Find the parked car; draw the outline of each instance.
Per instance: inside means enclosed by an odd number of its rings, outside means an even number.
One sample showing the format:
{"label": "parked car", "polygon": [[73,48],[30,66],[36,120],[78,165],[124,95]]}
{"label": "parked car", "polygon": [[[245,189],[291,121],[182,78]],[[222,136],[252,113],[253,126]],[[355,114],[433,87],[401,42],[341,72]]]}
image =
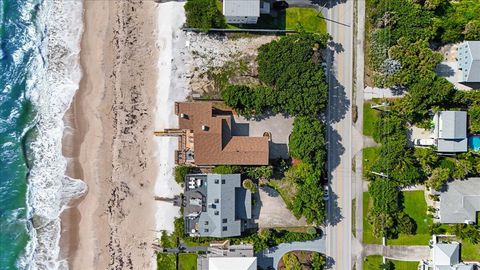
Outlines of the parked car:
{"label": "parked car", "polygon": [[431,146],[435,144],[435,140],[430,138],[426,139],[415,139],[414,141],[414,145],[417,146]]}
{"label": "parked car", "polygon": [[325,185],[324,188],[324,200],[326,200],[326,202],[329,198],[329,189],[328,185]]}

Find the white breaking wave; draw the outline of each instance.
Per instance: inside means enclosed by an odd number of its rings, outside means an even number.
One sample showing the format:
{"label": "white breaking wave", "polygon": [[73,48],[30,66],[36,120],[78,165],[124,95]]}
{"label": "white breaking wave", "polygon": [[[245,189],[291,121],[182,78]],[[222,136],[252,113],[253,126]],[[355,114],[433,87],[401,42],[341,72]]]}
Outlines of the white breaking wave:
{"label": "white breaking wave", "polygon": [[27,93],[37,110],[36,129],[36,139],[30,146],[32,157],[31,169],[29,177],[28,198],[29,214],[32,219],[31,240],[27,248],[26,256],[18,263],[20,269],[68,269],[68,263],[59,259],[60,250],[59,245],[61,228],[60,223],[60,214],[70,200],[83,194],[87,188],[85,182],[65,176],[67,161],[62,154],[62,140],[64,128],[63,116],[69,107],[81,80],[81,69],[79,60],[80,42],[83,31],[83,8],[81,0],[66,1],[62,0],[45,0],[40,9],[38,19],[38,30],[44,38],[42,47],[35,62],[27,87]]}

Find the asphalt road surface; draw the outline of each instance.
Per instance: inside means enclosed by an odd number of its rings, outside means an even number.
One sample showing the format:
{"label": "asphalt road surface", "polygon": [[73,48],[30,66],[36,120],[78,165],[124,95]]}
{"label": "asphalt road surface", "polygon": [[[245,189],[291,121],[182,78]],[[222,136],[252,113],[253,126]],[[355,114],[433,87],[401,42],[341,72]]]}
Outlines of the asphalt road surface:
{"label": "asphalt road surface", "polygon": [[327,6],[328,10],[327,17],[327,29],[333,39],[330,44],[331,53],[328,58],[329,102],[327,116],[328,125],[327,134],[329,146],[328,151],[328,169],[331,194],[327,207],[326,249],[327,261],[331,269],[352,270],[352,222],[351,218],[352,196],[352,118],[351,107],[353,80],[353,24],[354,18],[353,9],[354,5],[353,0],[330,0]]}

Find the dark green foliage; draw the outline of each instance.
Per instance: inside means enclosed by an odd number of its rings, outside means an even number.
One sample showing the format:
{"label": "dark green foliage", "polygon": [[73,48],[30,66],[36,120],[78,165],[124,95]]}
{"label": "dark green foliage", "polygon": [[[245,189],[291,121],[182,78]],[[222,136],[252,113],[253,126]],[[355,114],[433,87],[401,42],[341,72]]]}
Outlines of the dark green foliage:
{"label": "dark green foliage", "polygon": [[436,235],[441,234],[445,234],[446,232],[446,230],[442,227],[440,223],[431,223],[433,224],[429,225],[429,230],[431,235],[436,234]]}
{"label": "dark green foliage", "polygon": [[204,31],[207,31],[211,28],[222,28],[226,27],[225,19],[221,12],[218,10],[216,0],[188,0],[184,7],[187,19],[186,18],[186,22],[189,27],[198,28]]}
{"label": "dark green foliage", "polygon": [[247,117],[263,114],[269,108],[275,111],[278,110],[277,101],[277,97],[275,93],[271,88],[267,87],[261,86],[254,88],[248,86],[242,85],[229,85],[220,93],[226,105],[235,109],[237,113]]}
{"label": "dark green foliage", "polygon": [[312,270],[324,270],[326,265],[326,260],[324,255],[319,253],[316,253],[316,252],[312,255],[311,264]]}
{"label": "dark green foliage", "polygon": [[219,165],[221,166],[217,166],[213,169],[213,173],[218,174],[233,174],[240,173],[242,172],[242,168],[239,166]]}
{"label": "dark green foliage", "polygon": [[468,23],[465,27],[465,40],[473,40],[477,41],[480,40],[480,19],[476,19],[478,20],[473,20]]}
{"label": "dark green foliage", "polygon": [[414,155],[421,167],[423,171],[426,175],[430,175],[432,173],[433,169],[437,167],[439,164],[439,159],[438,155],[434,149],[432,148],[415,148],[414,151]]}
{"label": "dark green foliage", "polygon": [[180,184],[185,182],[185,176],[191,172],[192,171],[192,167],[191,166],[181,165],[177,165],[175,168],[175,181]]}
{"label": "dark green foliage", "polygon": [[414,220],[404,212],[400,212],[397,216],[396,222],[397,221],[396,227],[399,233],[409,234],[410,235],[415,234],[416,230],[416,224]]}
{"label": "dark green foliage", "polygon": [[395,265],[392,261],[388,260],[386,262],[381,264],[380,266],[380,270],[395,270]]}
{"label": "dark green foliage", "polygon": [[467,240],[471,243],[474,244],[478,244],[480,241],[480,228],[478,225],[474,224],[455,224],[453,228],[453,233],[457,236],[461,238],[463,240]]}
{"label": "dark green foliage", "polygon": [[384,62],[388,57],[388,52],[389,48],[393,45],[391,37],[390,28],[381,28],[376,30],[372,33],[371,40],[371,45],[369,49],[368,56],[371,67],[375,70],[380,70]]}
{"label": "dark green foliage", "polygon": [[379,214],[380,213],[395,214],[400,211],[399,192],[398,185],[394,182],[390,180],[383,178],[378,178],[370,183],[369,188],[369,193],[373,201],[373,205],[372,212]]}
{"label": "dark green foliage", "polygon": [[321,65],[320,50],[326,46],[328,36],[324,35],[302,33],[295,35],[290,35],[283,37],[277,41],[273,41],[260,47],[257,59],[259,67],[258,66],[259,77],[262,82],[274,88],[277,100],[274,107],[279,111],[294,115],[305,115],[316,116],[325,109],[327,99],[328,89],[325,79],[325,75]]}
{"label": "dark green foliage", "polygon": [[429,113],[434,106],[441,106],[444,104],[448,104],[452,98],[455,91],[453,85],[443,77],[435,76],[432,78],[428,78],[418,81],[416,81],[410,85],[409,90],[405,97],[400,101],[398,108],[407,119],[412,123],[418,123],[425,119],[431,118],[430,117]]}
{"label": "dark green foliage", "polygon": [[166,231],[162,231],[162,232],[160,240],[160,245],[165,248],[172,248],[176,247],[176,240],[174,237],[170,237]]}
{"label": "dark green foliage", "polygon": [[432,12],[422,9],[420,5],[414,4],[413,1],[407,0],[398,0],[394,1],[388,0],[373,0],[370,6],[372,8],[369,12],[369,19],[371,24],[380,28],[391,28],[391,40],[397,40],[403,37],[407,37],[413,40],[428,39],[434,36],[434,30],[432,26],[432,20],[433,16]]}
{"label": "dark green foliage", "polygon": [[469,128],[471,133],[480,133],[480,105],[475,104],[468,109]]}
{"label": "dark green foliage", "polygon": [[399,145],[404,145],[406,142],[406,127],[405,122],[399,115],[395,114],[387,113],[383,113],[374,123],[374,130],[372,135],[375,141],[379,143],[384,143],[391,140],[396,140],[400,141]]}
{"label": "dark green foliage", "polygon": [[461,1],[448,1],[443,5],[436,9],[438,16],[434,22],[437,29],[437,34],[436,41],[443,43],[453,43],[464,40],[476,40],[474,39],[470,39],[472,36],[475,37],[475,26],[478,26],[478,20],[480,20],[480,2],[476,0],[463,0]]}
{"label": "dark green foliage", "polygon": [[176,270],[176,259],[175,254],[165,253],[158,253],[157,256],[157,269],[168,270]]}
{"label": "dark green foliage", "polygon": [[255,179],[268,179],[272,176],[273,172],[273,167],[271,166],[259,166],[257,167],[251,167],[247,169],[246,173],[248,177]]}
{"label": "dark green foliage", "polygon": [[442,61],[443,57],[440,53],[432,51],[429,47],[428,41],[420,40],[413,42],[406,38],[401,38],[396,45],[390,48],[389,52],[389,56],[401,63],[401,69],[387,79],[387,85],[392,86],[409,86],[415,82],[426,80],[427,82],[435,79],[436,75],[433,69]]}
{"label": "dark green foliage", "polygon": [[325,163],[326,153],[325,149],[326,145],[324,135],[324,131],[325,129],[324,124],[317,119],[306,117],[297,117],[294,119],[293,130],[290,136],[289,145],[289,150],[292,157],[312,164],[322,171]]}

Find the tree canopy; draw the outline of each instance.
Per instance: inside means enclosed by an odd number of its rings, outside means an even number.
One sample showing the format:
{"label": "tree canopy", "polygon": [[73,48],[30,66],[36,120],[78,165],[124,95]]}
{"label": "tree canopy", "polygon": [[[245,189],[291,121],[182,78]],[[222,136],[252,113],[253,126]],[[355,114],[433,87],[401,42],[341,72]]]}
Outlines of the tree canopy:
{"label": "tree canopy", "polygon": [[289,150],[292,157],[312,164],[321,169],[324,167],[326,156],[326,145],[324,133],[324,124],[316,119],[308,117],[297,117],[294,119],[293,130],[290,136],[289,145]]}
{"label": "tree canopy", "polygon": [[225,19],[223,15],[217,7],[216,0],[188,0],[184,7],[186,14],[186,22],[189,27],[198,28],[204,31],[207,31],[212,28],[222,28],[226,27]]}

